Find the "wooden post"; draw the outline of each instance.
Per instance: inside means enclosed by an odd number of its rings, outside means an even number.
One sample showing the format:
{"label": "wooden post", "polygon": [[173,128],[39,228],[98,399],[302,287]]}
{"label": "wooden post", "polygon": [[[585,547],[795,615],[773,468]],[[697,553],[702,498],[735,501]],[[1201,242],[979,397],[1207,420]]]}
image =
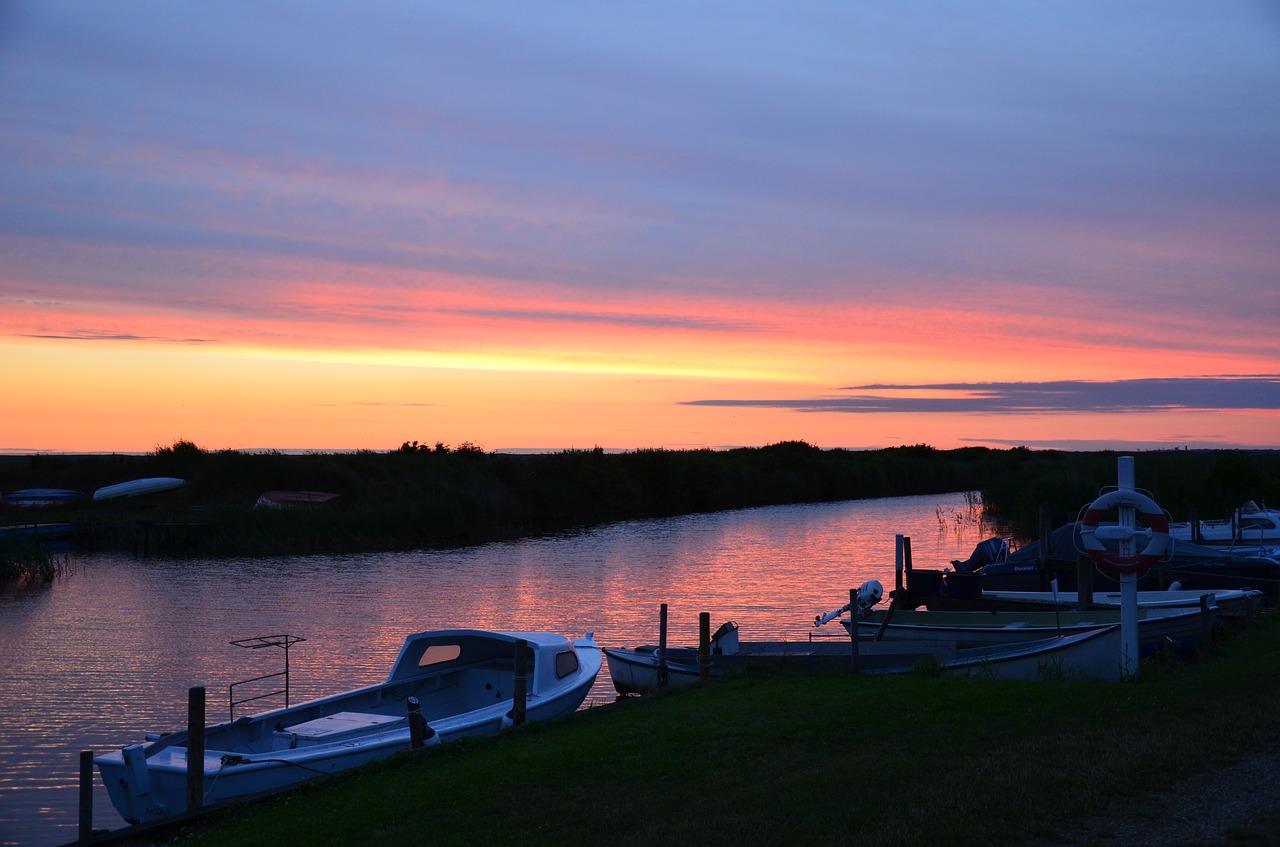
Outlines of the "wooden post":
{"label": "wooden post", "polygon": [[1038,561],[1042,588],[1048,580],[1051,525],[1050,511],[1048,504],[1041,504],[1039,508],[1039,530]]}
{"label": "wooden post", "polygon": [[1077,556],[1077,609],[1084,610],[1093,604],[1092,594],[1093,560],[1088,556]]}
{"label": "wooden post", "polygon": [[205,720],[206,704],[206,692],[203,686],[189,688],[188,704],[187,783],[187,799],[186,810],[191,811],[203,807],[204,789]]}
{"label": "wooden post", "polygon": [[904,590],[904,580],[903,565],[902,546],[903,536],[899,533],[895,538],[896,543],[895,548],[895,581],[896,593],[900,595]]}
{"label": "wooden post", "polygon": [[699,617],[699,646],[698,650],[699,668],[699,679],[706,682],[710,677],[711,666],[710,645],[710,616],[708,612],[700,612]]}
{"label": "wooden post", "polygon": [[851,614],[850,618],[851,648],[851,672],[856,675],[860,673],[860,654],[858,588],[852,588],[848,591],[850,596],[849,605]]}
{"label": "wooden post", "polygon": [[78,837],[80,841],[87,841],[93,834],[92,818],[93,814],[92,790],[93,786],[93,750],[79,752],[79,824]]}
{"label": "wooden post", "polygon": [[903,552],[904,568],[909,571],[912,567],[911,541],[909,536],[902,536],[903,546]]}
{"label": "wooden post", "polygon": [[667,651],[667,635],[668,605],[664,602],[660,607],[659,634],[657,681],[659,689],[665,688],[668,682]]}
{"label": "wooden post", "polygon": [[1213,619],[1209,603],[1211,594],[1202,594],[1199,599],[1201,616],[1202,632],[1202,643],[1207,646],[1212,642],[1213,629],[1212,625]]}
{"label": "wooden post", "polygon": [[527,657],[528,645],[525,640],[521,639],[515,642],[515,669],[512,720],[514,726],[519,727],[524,724],[526,717],[526,703],[528,683],[528,666]]}

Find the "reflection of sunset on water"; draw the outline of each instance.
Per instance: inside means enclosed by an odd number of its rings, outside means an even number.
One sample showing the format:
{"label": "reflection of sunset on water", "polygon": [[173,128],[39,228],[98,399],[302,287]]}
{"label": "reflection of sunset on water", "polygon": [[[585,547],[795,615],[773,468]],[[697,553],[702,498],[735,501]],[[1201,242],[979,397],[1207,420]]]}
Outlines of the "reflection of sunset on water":
{"label": "reflection of sunset on water", "polygon": [[[754,509],[612,524],[579,532],[460,549],[371,555],[295,557],[253,560],[148,560],[115,553],[77,556],[69,573],[44,589],[0,595],[0,770],[27,790],[0,794],[0,818],[15,813],[32,826],[62,826],[61,838],[42,838],[39,844],[73,840],[75,820],[76,753],[81,749],[106,750],[138,739],[141,733],[182,728],[188,687],[206,686],[210,720],[225,719],[230,683],[283,669],[282,649],[245,650],[228,642],[260,635],[290,634],[308,639],[290,648],[292,703],[382,681],[410,632],[449,627],[550,630],[576,637],[593,630],[601,647],[656,642],[660,603],[669,605],[671,643],[696,644],[698,613],[709,612],[714,626],[734,619],[748,638],[808,639],[814,616],[844,605],[850,589],[873,577],[892,587],[895,532],[910,535],[917,565],[934,568],[967,556],[982,536],[963,497],[953,494]],[[615,696],[606,672],[601,673],[588,702],[609,702]],[[100,826],[117,819],[103,793],[94,813]],[[283,704],[265,700],[254,712]],[[840,636],[834,623],[822,631]]]}

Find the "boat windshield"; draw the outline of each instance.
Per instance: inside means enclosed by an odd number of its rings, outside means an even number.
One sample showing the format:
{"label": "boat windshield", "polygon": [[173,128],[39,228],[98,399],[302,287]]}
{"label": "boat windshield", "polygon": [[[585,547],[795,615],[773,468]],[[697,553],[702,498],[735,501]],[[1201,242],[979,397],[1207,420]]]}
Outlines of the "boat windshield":
{"label": "boat windshield", "polygon": [[426,667],[437,664],[454,661],[460,657],[462,648],[457,644],[434,644],[427,647],[420,658],[418,663],[419,667]]}

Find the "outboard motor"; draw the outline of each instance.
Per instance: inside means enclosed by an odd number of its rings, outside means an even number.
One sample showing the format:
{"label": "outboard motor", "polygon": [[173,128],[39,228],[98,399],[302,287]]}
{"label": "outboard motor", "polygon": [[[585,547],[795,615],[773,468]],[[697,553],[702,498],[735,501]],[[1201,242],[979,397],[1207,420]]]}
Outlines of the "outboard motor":
{"label": "outboard motor", "polygon": [[980,542],[967,560],[952,560],[951,564],[955,568],[956,572],[964,574],[976,572],[987,565],[1005,561],[1008,555],[1008,545],[1005,539],[998,537],[993,537]]}
{"label": "outboard motor", "polygon": [[872,579],[864,583],[859,587],[857,597],[857,614],[858,618],[866,617],[871,610],[883,597],[884,593],[882,584],[878,580]]}
{"label": "outboard motor", "polygon": [[718,628],[711,638],[711,650],[712,654],[733,655],[739,653],[739,645],[738,626],[735,622],[727,621]]}

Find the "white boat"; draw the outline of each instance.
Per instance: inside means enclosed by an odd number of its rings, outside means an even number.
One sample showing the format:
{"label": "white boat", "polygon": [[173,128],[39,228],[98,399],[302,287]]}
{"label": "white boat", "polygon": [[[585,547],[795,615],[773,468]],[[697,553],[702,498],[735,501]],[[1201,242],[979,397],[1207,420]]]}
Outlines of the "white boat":
{"label": "white boat", "polygon": [[[951,640],[876,642],[858,641],[858,673],[876,675],[927,672],[949,677],[964,676],[1026,680],[1049,679],[1091,679],[1113,681],[1121,678],[1119,625],[1102,626],[1071,634],[1014,643],[961,648]],[[707,656],[707,676],[712,677],[753,666],[801,671],[853,672],[852,640],[828,639],[772,642],[749,642],[713,648]],[[703,677],[697,648],[668,648],[665,655],[651,646],[632,649],[603,648],[614,687],[620,694],[649,693],[660,689],[659,675],[665,672],[667,687],[690,685]]]}
{"label": "white boat", "polygon": [[[1037,611],[937,611],[876,609],[865,613],[858,620],[859,636],[864,639],[899,641],[952,641],[961,647],[1016,643],[1078,633],[1121,623],[1118,607],[1083,611],[1067,610]],[[1152,654],[1168,647],[1184,652],[1199,643],[1217,619],[1217,606],[1211,606],[1203,612],[1198,606],[1140,607],[1137,614],[1140,654]],[[851,618],[839,621],[848,631]]]}
{"label": "white boat", "polygon": [[172,490],[184,486],[185,479],[169,477],[155,477],[138,479],[102,487],[93,492],[92,501],[97,502],[124,497],[129,497]]}
{"label": "white boat", "polygon": [[[601,669],[602,656],[591,635],[572,641],[556,633],[455,629],[424,632],[408,636],[385,682],[290,707],[205,727],[203,764],[203,803],[210,804],[282,789],[309,778],[331,774],[410,749],[410,711],[425,717],[427,744],[474,735],[493,734],[511,722],[516,680],[516,643],[527,644],[526,721],[536,721],[571,713],[581,705]],[[113,804],[125,820],[136,823],[182,812],[187,808],[188,730],[155,737],[94,758]]]}
{"label": "white boat", "polygon": [[1191,541],[1203,545],[1256,546],[1263,547],[1280,545],[1280,510],[1264,508],[1251,500],[1236,509],[1228,519],[1188,522],[1172,522],[1169,526],[1169,534],[1176,541]]}
{"label": "white boat", "polygon": [[[1138,608],[1200,608],[1203,598],[1208,605],[1216,607],[1220,617],[1228,619],[1249,619],[1255,614],[1264,596],[1261,591],[1245,589],[1222,589],[1184,590],[1173,589],[1161,591],[1135,591]],[[952,602],[945,598],[928,598],[925,604],[930,611],[965,609],[1034,611],[1034,610],[1071,609],[1079,606],[1078,592],[1064,591],[1005,591],[984,589],[977,597]],[[1121,591],[1094,591],[1088,608],[1120,609]]]}

